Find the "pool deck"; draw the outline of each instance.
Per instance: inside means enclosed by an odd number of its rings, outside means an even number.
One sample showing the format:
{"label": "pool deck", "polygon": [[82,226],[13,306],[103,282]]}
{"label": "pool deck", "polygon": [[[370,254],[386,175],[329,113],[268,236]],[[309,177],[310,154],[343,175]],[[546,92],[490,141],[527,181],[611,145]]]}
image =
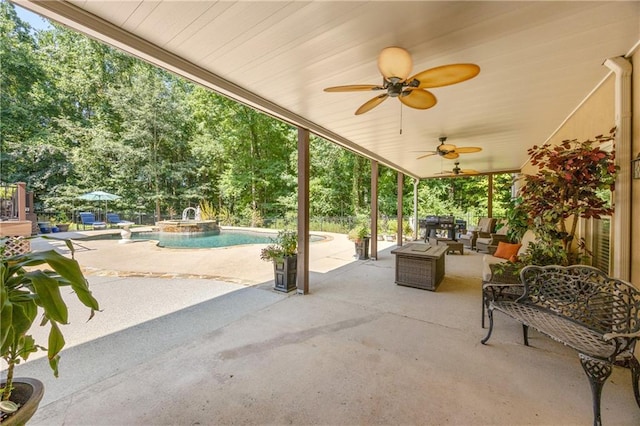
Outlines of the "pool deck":
{"label": "pool deck", "polygon": [[[158,247],[154,241],[134,240],[127,244],[120,244],[118,240],[106,239],[87,240],[83,238],[109,233],[120,234],[118,229],[101,231],[85,231],[50,234],[49,236],[56,239],[69,238],[74,242],[75,256],[87,275],[158,277],[207,278],[246,285],[256,285],[273,279],[273,264],[260,260],[260,250],[267,244],[256,244],[204,249],[177,249]],[[326,238],[322,241],[312,242],[309,254],[310,272],[324,273],[346,265],[354,260],[354,245],[344,234],[313,232]],[[68,254],[68,249],[63,242],[52,239],[37,239],[32,242],[32,248],[40,250],[52,247],[64,254]],[[397,246],[395,242],[378,241],[378,251]],[[276,232],[272,230],[253,228],[230,228],[224,227],[222,233],[226,229],[239,229],[260,232]],[[133,228],[134,232],[150,231],[150,228]]]}

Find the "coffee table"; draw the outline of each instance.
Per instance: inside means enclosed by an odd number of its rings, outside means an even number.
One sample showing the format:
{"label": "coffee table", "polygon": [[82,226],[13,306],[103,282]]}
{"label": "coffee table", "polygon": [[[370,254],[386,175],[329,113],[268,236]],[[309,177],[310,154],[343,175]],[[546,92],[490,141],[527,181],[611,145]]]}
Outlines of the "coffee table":
{"label": "coffee table", "polygon": [[391,251],[391,253],[396,255],[396,266],[395,283],[398,285],[406,286],[435,291],[442,281],[445,274],[445,262],[444,255],[449,246],[443,245],[418,244],[414,243],[403,246]]}

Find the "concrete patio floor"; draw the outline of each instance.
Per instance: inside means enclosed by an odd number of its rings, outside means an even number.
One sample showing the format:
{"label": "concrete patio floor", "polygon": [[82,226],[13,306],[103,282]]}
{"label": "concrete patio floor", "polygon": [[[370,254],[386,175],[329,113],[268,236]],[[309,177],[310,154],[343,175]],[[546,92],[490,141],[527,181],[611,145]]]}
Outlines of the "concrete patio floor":
{"label": "concrete patio floor", "polygon": [[[267,424],[583,425],[592,423],[591,392],[576,353],[532,331],[529,348],[522,345],[520,325],[497,315],[493,337],[485,347],[479,341],[487,332],[480,327],[480,288],[481,254],[446,255],[446,276],[437,293],[394,285],[394,243],[381,243],[378,261],[352,261],[353,248],[343,235],[331,235],[331,241],[311,244],[310,295],[303,296],[272,291],[272,266],[259,260],[259,249],[253,245],[229,249],[167,251],[146,243],[120,244],[115,241],[79,241],[76,257],[86,268],[90,284],[103,309],[92,321],[84,323],[87,313],[75,305],[70,306],[73,324],[63,330],[68,343],[60,363],[60,379],[53,378],[42,355],[17,368],[17,375],[36,377],[45,382],[45,398],[30,425]],[[640,410],[634,400],[629,371],[617,366],[603,390],[602,415],[604,425],[640,425]]]}

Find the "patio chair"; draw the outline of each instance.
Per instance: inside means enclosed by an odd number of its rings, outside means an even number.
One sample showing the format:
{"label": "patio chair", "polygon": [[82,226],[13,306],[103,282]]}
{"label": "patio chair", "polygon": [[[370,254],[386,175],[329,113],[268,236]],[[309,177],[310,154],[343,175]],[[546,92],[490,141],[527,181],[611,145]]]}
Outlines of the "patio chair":
{"label": "patio chair", "polygon": [[79,214],[83,228],[84,230],[88,224],[90,226],[94,229],[102,229],[106,228],[106,223],[101,221],[97,221],[94,214],[90,212],[80,212]]}
{"label": "patio chair", "polygon": [[478,252],[483,251],[489,252],[491,254],[495,251],[500,241],[507,242],[508,240],[507,232],[509,231],[509,227],[506,220],[500,220],[496,226],[496,232],[492,233],[479,232],[476,240],[475,247]]}
{"label": "patio chair", "polygon": [[121,224],[131,224],[134,222],[126,221],[121,219],[118,214],[114,213],[107,213],[106,216],[106,220],[107,224],[111,226]]}
{"label": "patio chair", "polygon": [[469,227],[466,233],[462,234],[458,237],[458,241],[463,243],[464,246],[473,249],[476,247],[476,241],[480,232],[487,233],[493,232],[495,224],[495,219],[491,218],[481,218],[479,221],[477,226],[473,227]]}

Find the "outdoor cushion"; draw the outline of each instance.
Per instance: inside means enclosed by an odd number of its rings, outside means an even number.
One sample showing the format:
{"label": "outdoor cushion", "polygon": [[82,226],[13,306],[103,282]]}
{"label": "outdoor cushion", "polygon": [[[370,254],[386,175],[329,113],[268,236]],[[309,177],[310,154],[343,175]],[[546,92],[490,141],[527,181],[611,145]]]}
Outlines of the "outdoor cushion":
{"label": "outdoor cushion", "polygon": [[510,259],[517,255],[519,250],[523,245],[519,243],[515,244],[507,243],[501,241],[498,243],[498,247],[494,255],[496,257],[506,259]]}

